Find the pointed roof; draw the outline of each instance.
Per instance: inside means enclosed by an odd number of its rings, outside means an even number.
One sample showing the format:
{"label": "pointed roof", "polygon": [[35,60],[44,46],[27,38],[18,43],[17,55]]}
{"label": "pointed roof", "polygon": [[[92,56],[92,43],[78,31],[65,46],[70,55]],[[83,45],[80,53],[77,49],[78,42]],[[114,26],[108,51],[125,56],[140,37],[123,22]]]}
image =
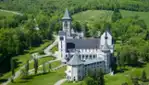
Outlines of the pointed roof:
{"label": "pointed roof", "polygon": [[79,57],[78,51],[70,60],[68,63],[68,65],[79,65],[83,64],[83,60],[82,62],[81,59]]}
{"label": "pointed roof", "polygon": [[71,19],[68,9],[66,7],[65,13],[62,19],[64,20],[65,19],[69,19],[70,20]]}
{"label": "pointed roof", "polygon": [[111,36],[112,34],[110,30],[110,28],[107,28],[105,32],[108,32]]}

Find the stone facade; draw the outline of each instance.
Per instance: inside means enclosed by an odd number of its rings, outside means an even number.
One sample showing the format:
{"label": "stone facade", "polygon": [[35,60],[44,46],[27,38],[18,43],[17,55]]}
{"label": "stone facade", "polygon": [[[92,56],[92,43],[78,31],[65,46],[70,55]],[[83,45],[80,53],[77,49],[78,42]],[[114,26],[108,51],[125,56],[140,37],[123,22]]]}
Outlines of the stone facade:
{"label": "stone facade", "polygon": [[66,75],[66,78],[70,81],[75,81],[82,80],[85,76],[86,75],[88,70],[91,69],[94,71],[98,71],[96,70],[101,69],[106,73],[108,73],[112,72],[111,68],[112,58],[113,58],[114,46],[112,38],[112,36],[109,30],[107,30],[102,34],[100,38],[85,38],[83,32],[74,32],[74,31],[71,25],[72,20],[67,9],[66,10],[64,16],[62,19],[62,28],[64,28],[60,31],[59,32],[59,39],[58,46],[61,59],[62,62],[67,64],[67,70],[65,71]]}

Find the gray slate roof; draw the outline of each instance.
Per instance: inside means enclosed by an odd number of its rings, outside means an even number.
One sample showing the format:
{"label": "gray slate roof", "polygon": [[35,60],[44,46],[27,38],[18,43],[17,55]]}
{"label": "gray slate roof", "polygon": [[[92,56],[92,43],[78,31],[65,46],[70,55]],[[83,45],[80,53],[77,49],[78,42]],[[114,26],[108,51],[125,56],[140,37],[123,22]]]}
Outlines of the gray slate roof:
{"label": "gray slate roof", "polygon": [[68,46],[68,43],[73,43],[74,44],[74,48],[72,49],[92,49],[99,48],[100,43],[100,39],[96,39],[93,38],[89,39],[68,39],[66,40],[67,44],[67,48],[70,49],[72,48]]}
{"label": "gray slate roof", "polygon": [[82,62],[80,58],[79,57],[79,56],[77,52],[69,61],[67,64],[70,65],[79,65],[83,64],[83,60]]}
{"label": "gray slate roof", "polygon": [[62,19],[71,19],[68,9],[67,10],[66,8],[65,13]]}

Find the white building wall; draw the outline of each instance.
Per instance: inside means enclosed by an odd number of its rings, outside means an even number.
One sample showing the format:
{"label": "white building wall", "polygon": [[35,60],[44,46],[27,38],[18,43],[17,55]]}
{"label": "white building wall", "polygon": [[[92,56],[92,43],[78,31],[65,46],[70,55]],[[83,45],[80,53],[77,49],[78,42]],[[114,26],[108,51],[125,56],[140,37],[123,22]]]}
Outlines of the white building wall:
{"label": "white building wall", "polygon": [[[65,58],[66,52],[66,36],[59,36],[59,40],[58,45],[59,43],[58,48],[59,46],[59,51],[61,58],[62,62],[66,62]],[[60,37],[63,37],[63,40],[60,40]]]}
{"label": "white building wall", "polygon": [[[108,45],[112,45],[112,37],[110,33],[108,31],[107,33],[107,37],[108,37],[107,41]],[[105,33],[106,35],[105,31],[101,36],[100,44],[101,46],[105,44]]]}
{"label": "white building wall", "polygon": [[[62,24],[63,26],[63,31],[67,33],[65,34],[68,36],[70,36],[71,32],[71,21],[69,20],[63,20]],[[65,27],[65,23],[67,23],[67,27]]]}

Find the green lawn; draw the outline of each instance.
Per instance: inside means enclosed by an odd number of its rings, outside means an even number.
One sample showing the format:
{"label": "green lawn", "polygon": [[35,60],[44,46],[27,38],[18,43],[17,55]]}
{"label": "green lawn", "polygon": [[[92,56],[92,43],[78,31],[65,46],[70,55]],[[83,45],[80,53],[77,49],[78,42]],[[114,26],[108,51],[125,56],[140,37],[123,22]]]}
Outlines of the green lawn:
{"label": "green lawn", "polygon": [[[38,65],[42,65],[42,64],[47,62],[51,60],[54,60],[55,58],[51,56],[46,56],[48,57],[45,57],[38,59]],[[34,68],[34,62],[30,63],[30,64],[29,68],[32,69]]]}
{"label": "green lawn", "polygon": [[[61,61],[56,61],[51,63],[51,68],[54,68],[61,65]],[[45,70],[48,71],[49,69],[49,64],[45,64]],[[43,67],[41,67],[40,66],[39,71],[43,71]],[[43,65],[42,63],[41,65]]]}
{"label": "green lawn", "polygon": [[59,70],[51,72],[51,73],[44,74],[40,74],[36,76],[34,76],[34,75],[29,78],[31,79],[25,80],[18,78],[16,81],[15,79],[15,83],[11,83],[7,85],[54,85],[54,83],[55,83],[59,80],[65,77],[65,73],[64,72],[66,68],[67,67],[63,67],[59,69]]}
{"label": "green lawn", "polygon": [[54,68],[60,65],[61,65],[61,61],[56,61],[52,63],[51,62],[51,67]]}
{"label": "green lawn", "polygon": [[55,53],[53,52],[58,51],[58,46],[57,45],[55,46],[51,49],[52,54],[53,53]]}

